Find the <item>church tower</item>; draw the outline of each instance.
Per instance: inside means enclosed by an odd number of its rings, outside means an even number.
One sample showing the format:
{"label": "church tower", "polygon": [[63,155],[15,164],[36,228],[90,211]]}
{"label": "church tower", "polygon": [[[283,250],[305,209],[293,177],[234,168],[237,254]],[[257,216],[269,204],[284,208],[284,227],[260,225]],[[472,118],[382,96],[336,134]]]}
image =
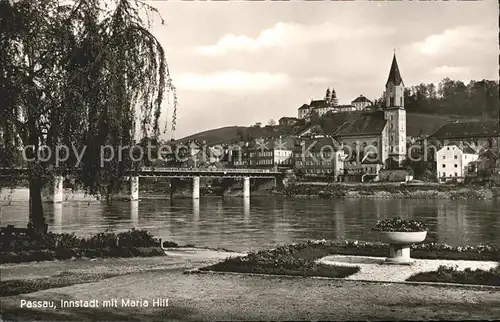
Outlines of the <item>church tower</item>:
{"label": "church tower", "polygon": [[386,102],[385,106],[384,115],[386,122],[387,120],[385,133],[386,131],[387,152],[388,160],[386,163],[386,167],[391,168],[398,168],[406,157],[406,112],[404,106],[404,84],[400,73],[395,54],[394,54],[388,79],[386,83],[386,89],[385,98]]}

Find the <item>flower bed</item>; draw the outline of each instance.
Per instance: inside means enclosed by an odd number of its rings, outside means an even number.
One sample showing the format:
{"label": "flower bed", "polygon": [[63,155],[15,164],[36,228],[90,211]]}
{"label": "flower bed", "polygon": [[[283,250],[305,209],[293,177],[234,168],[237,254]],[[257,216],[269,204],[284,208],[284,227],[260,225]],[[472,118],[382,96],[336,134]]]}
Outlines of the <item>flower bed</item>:
{"label": "flower bed", "polygon": [[[133,230],[120,233],[106,232],[97,234],[87,238],[83,237],[79,237],[73,234],[58,234],[50,233],[43,235],[20,235],[2,236],[0,242],[0,263],[15,263],[31,261],[60,260],[75,258],[88,257],[92,258],[99,257],[138,257],[161,256],[165,254],[160,247],[160,241],[148,232],[144,230]],[[178,245],[172,242],[164,242],[164,247],[177,247]]]}
{"label": "flower bed", "polygon": [[407,281],[428,282],[454,283],[480,285],[487,285],[500,286],[500,264],[498,267],[488,270],[489,271],[478,269],[474,270],[467,268],[462,271],[452,267],[441,266],[435,271],[419,273],[414,275],[407,279]]}
{"label": "flower bed", "polygon": [[349,267],[327,265],[314,262],[317,259],[326,255],[324,248],[317,248],[311,249],[305,244],[289,246],[282,246],[272,250],[268,250],[251,253],[247,256],[231,258],[216,264],[199,269],[202,271],[216,271],[227,272],[250,273],[299,276],[315,276],[339,278],[343,278],[353,274],[359,272],[359,267]]}
{"label": "flower bed", "polygon": [[[343,242],[320,240],[315,241],[311,240],[306,242],[277,247],[271,250],[267,250],[251,253],[246,257],[231,258],[214,265],[202,268],[203,271],[223,271],[234,272],[313,276],[344,277],[356,273],[357,269],[352,271],[342,268],[334,267],[329,271],[321,265],[315,263],[316,260],[329,255],[349,255],[383,257],[387,257],[387,244],[381,243],[350,241]],[[419,259],[479,260],[490,261],[500,261],[500,251],[499,247],[488,245],[457,247],[444,244],[426,243],[412,246],[412,257]]]}
{"label": "flower bed", "polygon": [[425,224],[419,221],[415,220],[405,220],[398,217],[395,218],[382,220],[383,221],[378,221],[372,230],[382,232],[423,232],[428,230]]}

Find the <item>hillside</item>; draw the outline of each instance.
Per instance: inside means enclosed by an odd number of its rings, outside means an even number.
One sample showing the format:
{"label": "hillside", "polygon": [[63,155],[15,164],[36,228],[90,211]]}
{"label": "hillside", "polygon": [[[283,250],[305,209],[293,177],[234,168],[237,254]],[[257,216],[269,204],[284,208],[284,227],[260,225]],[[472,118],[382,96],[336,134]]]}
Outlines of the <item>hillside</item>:
{"label": "hillside", "polygon": [[201,132],[185,137],[176,141],[180,143],[187,141],[195,140],[200,141],[204,141],[216,143],[230,143],[234,138],[238,137],[238,130],[246,131],[249,128],[240,126],[229,126]]}
{"label": "hillside", "polygon": [[[222,143],[229,143],[238,141],[243,138],[274,137],[281,135],[287,135],[298,134],[308,126],[275,126],[253,127],[231,126],[205,131],[182,138],[177,142],[183,142],[191,140],[205,141],[213,144]],[[454,115],[440,115],[417,113],[407,113],[407,136],[430,135],[447,122],[463,119],[471,120],[473,118]],[[338,113],[324,117],[319,121],[325,133],[334,133],[339,127],[345,123],[349,123],[359,116],[359,113]]]}

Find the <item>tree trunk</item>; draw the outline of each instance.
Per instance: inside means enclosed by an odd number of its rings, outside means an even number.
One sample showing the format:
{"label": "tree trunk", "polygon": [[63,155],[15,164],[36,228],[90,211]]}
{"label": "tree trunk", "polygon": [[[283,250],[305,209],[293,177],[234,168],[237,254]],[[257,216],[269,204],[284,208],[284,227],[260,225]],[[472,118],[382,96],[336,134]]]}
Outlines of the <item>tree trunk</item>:
{"label": "tree trunk", "polygon": [[44,216],[42,198],[42,188],[43,186],[41,180],[31,178],[29,184],[30,206],[30,222],[32,223],[34,232],[44,234],[47,232],[47,227]]}

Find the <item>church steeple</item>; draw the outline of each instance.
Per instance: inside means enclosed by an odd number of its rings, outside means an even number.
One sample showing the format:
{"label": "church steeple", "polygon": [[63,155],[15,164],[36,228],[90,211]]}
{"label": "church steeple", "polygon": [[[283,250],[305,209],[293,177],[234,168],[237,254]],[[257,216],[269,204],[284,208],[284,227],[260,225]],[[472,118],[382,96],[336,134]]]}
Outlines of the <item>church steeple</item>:
{"label": "church steeple", "polygon": [[390,71],[388,79],[386,83],[386,88],[388,84],[391,83],[396,86],[398,86],[403,82],[399,70],[395,53],[394,53]]}
{"label": "church steeple", "polygon": [[397,168],[401,166],[403,161],[406,157],[406,112],[404,108],[404,84],[401,77],[395,54],[394,54],[388,79],[386,85],[386,107],[384,111],[385,120],[387,121],[385,129],[384,129],[387,140],[387,144],[384,149],[384,154],[388,157],[386,165],[389,168]]}

